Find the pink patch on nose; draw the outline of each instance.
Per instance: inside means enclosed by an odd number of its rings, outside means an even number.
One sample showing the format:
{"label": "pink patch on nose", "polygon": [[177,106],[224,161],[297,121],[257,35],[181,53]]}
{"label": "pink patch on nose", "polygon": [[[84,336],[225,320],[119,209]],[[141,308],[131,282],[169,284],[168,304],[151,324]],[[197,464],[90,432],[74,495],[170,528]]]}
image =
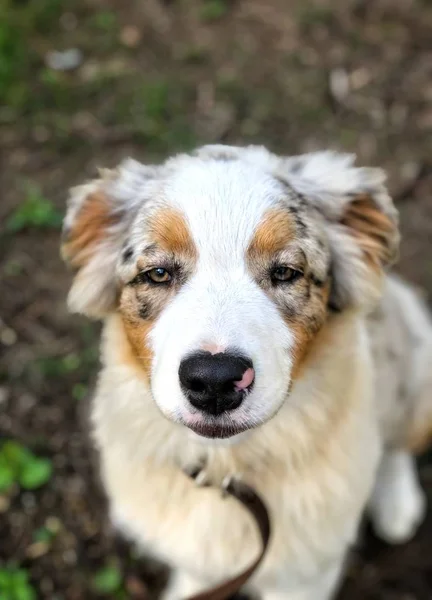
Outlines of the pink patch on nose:
{"label": "pink patch on nose", "polygon": [[255,373],[253,368],[248,368],[244,373],[241,380],[239,381],[234,382],[236,390],[244,390],[248,388],[252,383],[254,381]]}
{"label": "pink patch on nose", "polygon": [[202,344],[201,348],[206,351],[210,352],[212,355],[216,354],[223,353],[225,349],[222,345],[212,344],[208,343],[210,344]]}

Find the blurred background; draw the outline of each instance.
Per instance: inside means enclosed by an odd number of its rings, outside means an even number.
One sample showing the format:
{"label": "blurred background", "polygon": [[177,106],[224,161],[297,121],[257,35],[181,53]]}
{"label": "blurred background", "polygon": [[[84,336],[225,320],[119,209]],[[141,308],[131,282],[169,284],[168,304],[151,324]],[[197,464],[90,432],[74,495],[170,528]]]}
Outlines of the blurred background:
{"label": "blurred background", "polygon": [[[432,293],[432,5],[428,0],[31,0],[0,0],[0,150],[1,154],[0,245],[0,595],[3,600],[57,600],[154,598],[163,585],[165,574],[157,565],[139,558],[135,550],[115,537],[110,528],[85,425],[86,401],[98,364],[98,325],[68,314],[64,303],[71,276],[59,260],[59,233],[68,188],[94,175],[97,166],[113,166],[125,155],[151,162],[202,143],[262,144],[289,155],[327,147],[357,152],[360,164],[381,165],[388,170],[390,187],[401,214],[403,240],[399,272],[422,289],[430,302]],[[430,600],[432,596],[432,519],[430,515],[414,542],[392,549],[374,539],[367,526],[351,559],[341,600]],[[422,457],[422,481],[432,497],[432,459]]]}

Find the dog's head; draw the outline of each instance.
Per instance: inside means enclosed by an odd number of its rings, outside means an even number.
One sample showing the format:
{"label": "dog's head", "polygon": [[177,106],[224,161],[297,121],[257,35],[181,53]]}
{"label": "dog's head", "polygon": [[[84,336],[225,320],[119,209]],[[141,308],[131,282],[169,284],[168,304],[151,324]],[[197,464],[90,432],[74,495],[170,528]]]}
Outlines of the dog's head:
{"label": "dog's head", "polygon": [[129,159],[116,170],[101,172],[101,178],[73,190],[65,223],[64,257],[77,271],[68,299],[71,309],[100,319],[115,311],[120,315],[132,352],[147,377],[154,400],[166,416],[205,437],[228,437],[269,420],[287,399],[310,346],[331,310],[368,309],[379,297],[384,266],[394,259],[398,243],[396,212],[384,186],[382,170],[353,167],[353,157],[326,151],[289,158],[278,157],[259,147],[238,148],[208,145],[191,155],[180,155],[159,166],[145,166]]}

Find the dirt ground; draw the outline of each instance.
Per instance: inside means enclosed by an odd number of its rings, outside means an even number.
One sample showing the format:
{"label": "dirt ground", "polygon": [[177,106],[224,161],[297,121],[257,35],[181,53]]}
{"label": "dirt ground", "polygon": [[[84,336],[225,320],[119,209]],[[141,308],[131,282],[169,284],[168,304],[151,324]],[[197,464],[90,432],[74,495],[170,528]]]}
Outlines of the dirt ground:
{"label": "dirt ground", "polygon": [[[0,441],[11,438],[52,461],[53,475],[37,490],[23,490],[16,484],[0,497],[0,569],[16,564],[26,571],[38,598],[54,600],[86,600],[103,596],[113,598],[154,598],[163,585],[164,572],[112,534],[86,433],[86,403],[97,368],[98,325],[67,313],[65,302],[70,276],[59,259],[59,222],[64,209],[67,188],[94,174],[97,166],[111,166],[128,154],[147,162],[205,142],[260,143],[287,154],[328,147],[357,152],[360,163],[385,166],[389,174],[389,184],[401,213],[403,241],[398,271],[432,297],[432,5],[429,0],[159,0],[125,1],[79,0],[61,3],[57,0],[4,0],[0,7],[0,226]],[[394,549],[374,539],[367,526],[349,565],[340,600],[427,600],[432,598],[432,511],[413,542]],[[421,457],[422,481],[432,501],[432,459]],[[97,574],[105,575],[105,584],[94,579]]]}

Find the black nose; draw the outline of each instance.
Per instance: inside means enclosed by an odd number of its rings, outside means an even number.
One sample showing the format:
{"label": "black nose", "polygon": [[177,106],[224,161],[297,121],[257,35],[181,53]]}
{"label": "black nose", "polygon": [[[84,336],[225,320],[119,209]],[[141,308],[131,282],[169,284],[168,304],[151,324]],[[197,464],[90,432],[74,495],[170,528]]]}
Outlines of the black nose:
{"label": "black nose", "polygon": [[252,362],[247,358],[227,353],[212,354],[208,352],[198,352],[186,358],[181,362],[179,370],[179,378],[184,393],[192,405],[204,412],[215,415],[237,408],[241,403],[247,391],[249,391],[253,383],[254,375]]}

